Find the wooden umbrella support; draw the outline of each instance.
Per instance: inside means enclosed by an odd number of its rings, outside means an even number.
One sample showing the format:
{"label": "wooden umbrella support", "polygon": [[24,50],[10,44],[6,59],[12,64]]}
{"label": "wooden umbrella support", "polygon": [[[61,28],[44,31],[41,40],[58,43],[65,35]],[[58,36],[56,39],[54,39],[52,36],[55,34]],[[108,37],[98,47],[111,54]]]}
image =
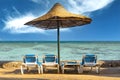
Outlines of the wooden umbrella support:
{"label": "wooden umbrella support", "polygon": [[60,24],[58,19],[57,22],[57,41],[58,53],[58,63],[60,66]]}

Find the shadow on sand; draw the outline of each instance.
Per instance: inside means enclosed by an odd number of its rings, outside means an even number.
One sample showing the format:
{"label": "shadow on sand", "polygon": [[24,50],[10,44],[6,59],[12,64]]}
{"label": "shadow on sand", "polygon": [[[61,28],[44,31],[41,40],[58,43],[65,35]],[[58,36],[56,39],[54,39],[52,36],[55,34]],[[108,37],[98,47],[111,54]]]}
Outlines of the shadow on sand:
{"label": "shadow on sand", "polygon": [[[102,68],[99,74],[96,73],[94,68],[91,72],[90,69],[86,68],[88,69],[85,68],[83,73],[79,74],[77,72],[77,70],[65,70],[65,73],[63,74],[68,75],[66,74],[70,75],[91,75],[98,76],[111,77],[116,77],[120,78],[120,67],[111,67],[107,68]],[[6,75],[9,74],[7,75],[12,74],[20,75],[21,74],[20,69],[16,69],[16,70],[10,72],[10,71],[2,73]],[[28,74],[33,75],[37,75],[38,74],[37,70],[33,70],[27,71],[26,69],[25,74],[30,75]],[[46,74],[52,74],[50,75],[54,74],[52,75],[57,74],[57,71],[55,70],[49,70],[43,73]],[[35,80],[50,80],[48,79],[32,79]],[[21,80],[21,79],[14,79],[17,80]],[[23,78],[22,80],[25,80]],[[0,80],[2,80],[1,78]]]}
{"label": "shadow on sand", "polygon": [[51,80],[49,79],[42,79],[38,78],[40,79],[36,78],[8,78],[0,77],[0,80]]}

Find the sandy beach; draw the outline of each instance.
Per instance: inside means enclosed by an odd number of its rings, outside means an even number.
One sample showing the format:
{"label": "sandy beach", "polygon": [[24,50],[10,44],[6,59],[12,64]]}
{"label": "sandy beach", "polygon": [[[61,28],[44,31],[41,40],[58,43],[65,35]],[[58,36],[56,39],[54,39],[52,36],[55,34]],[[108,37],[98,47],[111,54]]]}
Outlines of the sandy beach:
{"label": "sandy beach", "polygon": [[[89,71],[89,68],[84,68],[84,72],[82,74],[78,74],[78,73],[72,70],[66,70],[65,74],[57,74],[56,70],[55,72],[48,72],[50,71],[43,73],[45,74],[38,74],[36,70],[32,70],[29,72],[24,73],[26,74],[21,75],[20,71],[20,67],[19,67],[21,62],[9,62],[7,63],[3,62],[0,69],[0,80],[120,80],[120,67],[116,66],[118,67],[101,67],[100,72],[101,70],[100,74],[96,74],[93,68],[93,71]],[[8,67],[5,67],[6,66]]]}
{"label": "sandy beach", "polygon": [[[104,71],[104,68],[103,70],[102,68],[103,72],[100,74],[96,74],[91,72],[87,73],[79,74],[74,74],[70,73],[66,74],[62,74],[50,73],[40,74],[34,73],[30,73],[30,72],[23,75],[21,75],[19,69],[11,69],[7,70],[9,69],[4,69],[0,68],[0,80],[120,80],[120,73],[117,72],[120,72],[120,68],[116,68],[112,69],[114,68],[109,68],[109,70]],[[112,73],[108,73],[108,71],[110,72]]]}
{"label": "sandy beach", "polygon": [[96,0],[0,0],[0,58],[0,80],[120,80],[120,8],[120,0],[99,0],[100,2]]}

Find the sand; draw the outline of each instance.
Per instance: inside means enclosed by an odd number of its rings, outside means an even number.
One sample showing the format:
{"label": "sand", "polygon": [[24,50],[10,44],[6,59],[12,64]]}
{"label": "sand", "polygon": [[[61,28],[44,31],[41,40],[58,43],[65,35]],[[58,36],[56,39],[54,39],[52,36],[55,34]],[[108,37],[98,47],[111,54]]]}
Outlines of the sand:
{"label": "sand", "polygon": [[[20,71],[20,67],[16,65],[20,65],[20,61],[19,64],[15,62],[9,63],[8,62],[4,64],[4,66],[3,63],[0,65],[2,65],[0,69],[0,80],[120,80],[120,66],[114,67],[101,67],[100,72],[100,74],[96,74],[95,71],[95,69],[92,70],[94,71],[90,71],[89,68],[84,68],[84,72],[81,74],[79,74],[73,70],[69,70],[65,71],[65,74],[57,74],[57,71],[52,71],[54,72],[49,71],[44,73],[45,74],[38,74],[36,70],[32,70],[29,72],[25,72],[25,74],[21,75]],[[5,66],[9,66],[9,68],[8,68]],[[11,66],[8,65],[13,65]]]}
{"label": "sand", "polygon": [[96,74],[94,71],[90,72],[85,72],[81,74],[70,72],[72,73],[70,73],[66,71],[66,73],[64,74],[58,74],[54,72],[54,73],[47,72],[43,74],[38,74],[36,70],[35,72],[35,70],[30,72],[26,72],[25,74],[21,75],[20,70],[21,69],[6,69],[0,68],[0,80],[120,80],[120,67],[115,67],[117,68],[101,68],[101,72],[100,74]]}

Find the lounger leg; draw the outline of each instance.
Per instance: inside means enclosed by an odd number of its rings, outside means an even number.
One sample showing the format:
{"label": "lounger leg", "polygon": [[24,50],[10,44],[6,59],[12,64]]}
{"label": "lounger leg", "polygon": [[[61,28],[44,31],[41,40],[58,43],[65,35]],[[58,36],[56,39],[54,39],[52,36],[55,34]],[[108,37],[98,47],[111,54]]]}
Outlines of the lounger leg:
{"label": "lounger leg", "polygon": [[21,74],[24,74],[24,70],[22,65],[21,68]]}
{"label": "lounger leg", "polygon": [[80,72],[80,66],[77,66],[77,70],[79,74]]}
{"label": "lounger leg", "polygon": [[96,72],[97,74],[100,73],[100,66],[96,66]]}
{"label": "lounger leg", "polygon": [[93,68],[94,67],[91,67],[91,72]]}
{"label": "lounger leg", "polygon": [[40,68],[41,74],[43,74],[43,67],[41,65]]}
{"label": "lounger leg", "polygon": [[45,66],[44,68],[44,72],[48,71],[47,70]]}
{"label": "lounger leg", "polygon": [[58,71],[59,74],[59,65],[57,65]]}
{"label": "lounger leg", "polygon": [[61,66],[62,74],[64,74],[64,66]]}
{"label": "lounger leg", "polygon": [[83,66],[79,66],[79,70],[78,73],[83,73]]}
{"label": "lounger leg", "polygon": [[38,67],[38,72],[40,75],[40,66],[36,66]]}
{"label": "lounger leg", "polygon": [[30,70],[28,66],[27,65],[27,70],[29,73]]}

